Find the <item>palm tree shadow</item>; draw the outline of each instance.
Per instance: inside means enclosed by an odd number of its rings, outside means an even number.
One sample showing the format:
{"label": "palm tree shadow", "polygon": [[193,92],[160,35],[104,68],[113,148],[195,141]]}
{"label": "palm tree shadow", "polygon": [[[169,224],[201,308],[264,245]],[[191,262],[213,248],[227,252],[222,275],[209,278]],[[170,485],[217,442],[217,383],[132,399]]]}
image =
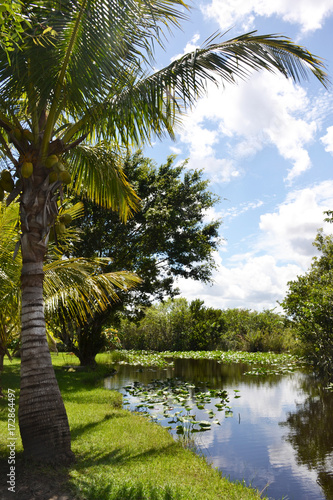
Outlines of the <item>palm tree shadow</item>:
{"label": "palm tree shadow", "polygon": [[109,465],[116,464],[117,466],[128,465],[132,462],[135,462],[139,459],[145,461],[145,459],[161,456],[164,456],[168,454],[172,455],[174,448],[176,452],[176,443],[171,443],[166,446],[150,449],[140,453],[133,454],[120,447],[114,449],[108,452],[97,452],[80,455],[80,462],[77,468],[85,468],[90,465],[96,466],[97,465]]}
{"label": "palm tree shadow", "polygon": [[71,435],[73,441],[90,430],[94,429],[95,428],[100,425],[103,421],[108,420],[115,418],[123,418],[127,415],[124,415],[118,412],[119,413],[115,412],[113,413],[109,413],[104,416],[104,418],[98,421],[92,422],[82,425],[78,425],[74,427],[71,427]]}

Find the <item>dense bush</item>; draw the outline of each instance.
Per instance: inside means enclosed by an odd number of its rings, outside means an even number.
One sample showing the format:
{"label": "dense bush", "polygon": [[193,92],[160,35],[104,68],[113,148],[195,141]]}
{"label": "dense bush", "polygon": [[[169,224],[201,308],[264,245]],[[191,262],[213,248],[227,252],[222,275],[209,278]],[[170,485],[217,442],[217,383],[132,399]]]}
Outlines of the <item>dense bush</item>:
{"label": "dense bush", "polygon": [[289,321],[283,316],[272,311],[255,312],[245,309],[233,309],[223,310],[205,307],[203,302],[199,300],[192,301],[189,305],[186,299],[182,298],[158,304],[146,309],[145,317],[140,322],[133,322],[127,319],[122,319],[119,331],[119,336],[123,347],[127,349],[143,349],[160,351],[169,350],[173,351],[182,350],[207,350],[220,349],[225,350],[270,351],[279,352],[293,348],[295,344],[294,332]]}

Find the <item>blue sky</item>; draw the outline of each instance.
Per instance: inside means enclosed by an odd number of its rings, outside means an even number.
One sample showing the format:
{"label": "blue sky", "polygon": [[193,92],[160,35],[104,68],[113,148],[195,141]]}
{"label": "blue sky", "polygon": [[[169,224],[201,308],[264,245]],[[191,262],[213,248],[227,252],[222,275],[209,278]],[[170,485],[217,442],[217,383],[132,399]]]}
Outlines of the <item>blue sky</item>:
{"label": "blue sky", "polygon": [[[218,268],[214,273],[214,286],[208,286],[191,280],[180,280],[178,284],[183,296],[189,299],[200,298],[208,305],[221,308],[240,307],[258,310],[275,308],[286,292],[288,282],[307,270],[316,251],[312,244],[318,228],[323,227],[325,232],[332,232],[333,226],[323,222],[323,211],[333,208],[333,87],[326,91],[314,77],[297,85],[279,75],[263,72],[255,74],[246,82],[223,88],[210,87],[208,94],[184,118],[175,142],[167,140],[155,143],[143,152],[161,164],[169,154],[177,154],[177,162],[189,158],[188,168],[201,168],[211,182],[210,189],[221,197],[221,201],[206,217],[223,219],[220,234],[224,241],[215,257]],[[260,34],[277,33],[287,36],[324,60],[330,77],[333,82],[332,44],[333,40],[333,0],[207,0],[200,2],[195,1],[187,23],[183,23],[183,32],[175,32],[166,45],[165,53],[158,53],[158,65],[166,65],[173,58],[200,45],[215,31],[229,31],[225,39],[256,29]]]}

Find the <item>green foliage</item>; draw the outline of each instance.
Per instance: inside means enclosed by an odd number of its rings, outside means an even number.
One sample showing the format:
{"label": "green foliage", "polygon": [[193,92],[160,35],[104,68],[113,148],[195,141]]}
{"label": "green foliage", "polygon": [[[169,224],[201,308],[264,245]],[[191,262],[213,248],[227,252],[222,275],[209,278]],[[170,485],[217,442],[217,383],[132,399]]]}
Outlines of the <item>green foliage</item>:
{"label": "green foliage", "polygon": [[[44,263],[44,307],[49,333],[58,333],[66,318],[70,317],[71,325],[88,323],[95,311],[101,312],[109,306],[110,302],[117,299],[117,290],[131,287],[141,280],[134,275],[126,272],[112,273],[107,272],[108,259],[98,258],[93,259],[75,258],[64,258],[64,253],[75,244],[79,237],[77,228],[69,226],[64,233],[59,237],[56,246],[54,242],[49,243],[49,251]],[[20,333],[20,320],[19,315],[21,307],[20,275],[22,263],[21,252],[16,250],[19,236],[17,232],[18,218],[18,205],[14,204],[6,207],[5,201],[0,203],[0,356],[4,354],[9,355],[8,349],[19,349]],[[82,203],[73,204],[68,200],[60,208],[59,221],[67,215],[74,220],[78,217],[82,217]],[[103,342],[96,338],[98,345],[97,352],[104,347],[105,341],[111,348],[111,338],[105,337]],[[14,253],[18,252],[14,260]]]}
{"label": "green foliage", "polygon": [[214,206],[219,199],[207,189],[209,182],[202,179],[202,172],[197,170],[191,171],[186,170],[186,163],[174,166],[175,157],[169,157],[166,163],[157,168],[153,161],[138,154],[124,158],[123,171],[141,199],[141,207],[125,225],[121,223],[117,214],[84,200],[85,217],[76,222],[81,231],[81,241],[76,247],[74,255],[86,257],[108,257],[110,261],[110,270],[125,270],[137,273],[143,281],[135,292],[121,296],[123,305],[137,306],[150,305],[153,300],[175,295],[174,282],[177,276],[208,282],[214,267],[213,252],[219,243],[218,232],[220,221],[205,222],[204,218],[207,210]]}
{"label": "green foliage", "polygon": [[161,351],[168,350],[172,351],[183,350],[209,350],[213,349],[234,350],[241,350],[253,352],[260,351],[270,351],[281,352],[295,347],[294,333],[290,322],[283,316],[272,311],[255,312],[247,310],[232,309],[222,310],[206,307],[202,301],[196,300],[188,304],[185,298],[165,301],[146,309],[144,318],[138,322],[134,322],[129,319],[122,319],[119,334],[123,346],[128,349],[143,349]]}
{"label": "green foliage", "polygon": [[333,254],[333,235],[325,236],[320,229],[313,244],[322,255],[313,258],[311,266],[307,273],[288,283],[289,289],[285,299],[281,304],[288,315],[295,321],[302,344],[304,354],[320,375],[333,379]]}
{"label": "green foliage", "polygon": [[22,36],[24,29],[30,27],[30,24],[26,16],[23,15],[22,10],[22,2],[19,0],[7,0],[0,3],[0,47],[6,54],[8,59],[8,63],[11,64],[10,53],[13,52],[22,40]]}
{"label": "green foliage", "polygon": [[224,339],[226,349],[239,349],[251,352],[258,352],[256,351],[266,352],[270,351],[279,352],[295,348],[296,344],[291,324],[285,317],[270,310],[265,310],[261,312],[246,310],[248,309],[228,309],[223,312],[223,316],[226,326],[226,332]]}
{"label": "green foliage", "polygon": [[[119,219],[118,214],[85,200],[85,217],[74,222],[81,235],[81,241],[69,249],[70,254],[86,258],[101,258],[108,259],[107,271],[112,272],[125,269],[136,273],[143,280],[134,291],[127,290],[119,293],[120,301],[110,304],[104,312],[98,311],[84,324],[77,325],[70,324],[62,325],[58,335],[66,345],[68,350],[77,354],[83,364],[93,364],[95,355],[106,347],[103,331],[104,327],[112,326],[116,312],[129,306],[129,314],[140,316],[140,308],[151,304],[153,299],[162,299],[166,296],[173,296],[178,292],[174,287],[175,277],[180,276],[208,282],[214,267],[213,252],[217,247],[220,221],[204,222],[205,211],[214,205],[218,198],[207,189],[208,182],[203,180],[201,171],[186,171],[184,163],[178,166],[174,165],[174,157],[169,157],[167,162],[158,168],[151,160],[138,153],[124,160],[124,172],[141,199],[141,209],[124,225]],[[173,342],[174,349],[195,348],[204,349],[214,347],[214,330],[204,337],[201,330],[206,328],[198,324],[197,331],[193,332],[193,339],[184,339],[184,326],[188,321],[189,311],[178,302],[172,306],[178,310],[173,312],[172,334],[168,322],[156,317],[161,333],[155,345],[153,332],[150,341],[154,349],[169,349]],[[202,320],[214,324],[214,311],[211,317]],[[150,327],[145,334],[150,337]]]}

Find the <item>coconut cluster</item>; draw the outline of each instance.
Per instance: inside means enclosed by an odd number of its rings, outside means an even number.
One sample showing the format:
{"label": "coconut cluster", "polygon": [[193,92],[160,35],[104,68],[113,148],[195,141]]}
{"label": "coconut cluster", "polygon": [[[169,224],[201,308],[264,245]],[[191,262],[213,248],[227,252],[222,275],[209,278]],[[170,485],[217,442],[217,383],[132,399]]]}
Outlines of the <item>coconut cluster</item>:
{"label": "coconut cluster", "polygon": [[72,216],[68,213],[64,213],[66,214],[61,215],[58,220],[55,227],[56,227],[57,234],[61,235],[65,233],[66,229],[66,226],[71,223],[72,219]]}
{"label": "coconut cluster", "polygon": [[71,177],[70,173],[66,170],[65,166],[61,163],[56,155],[51,155],[46,158],[45,164],[46,168],[51,169],[49,176],[49,182],[52,183],[59,181],[67,185],[71,183]]}
{"label": "coconut cluster", "polygon": [[72,221],[72,217],[69,213],[65,213],[65,214],[60,215],[53,228],[51,228],[50,235],[50,241],[54,241],[54,229],[55,229],[57,235],[60,236],[64,235],[66,231],[66,226],[70,224]]}

